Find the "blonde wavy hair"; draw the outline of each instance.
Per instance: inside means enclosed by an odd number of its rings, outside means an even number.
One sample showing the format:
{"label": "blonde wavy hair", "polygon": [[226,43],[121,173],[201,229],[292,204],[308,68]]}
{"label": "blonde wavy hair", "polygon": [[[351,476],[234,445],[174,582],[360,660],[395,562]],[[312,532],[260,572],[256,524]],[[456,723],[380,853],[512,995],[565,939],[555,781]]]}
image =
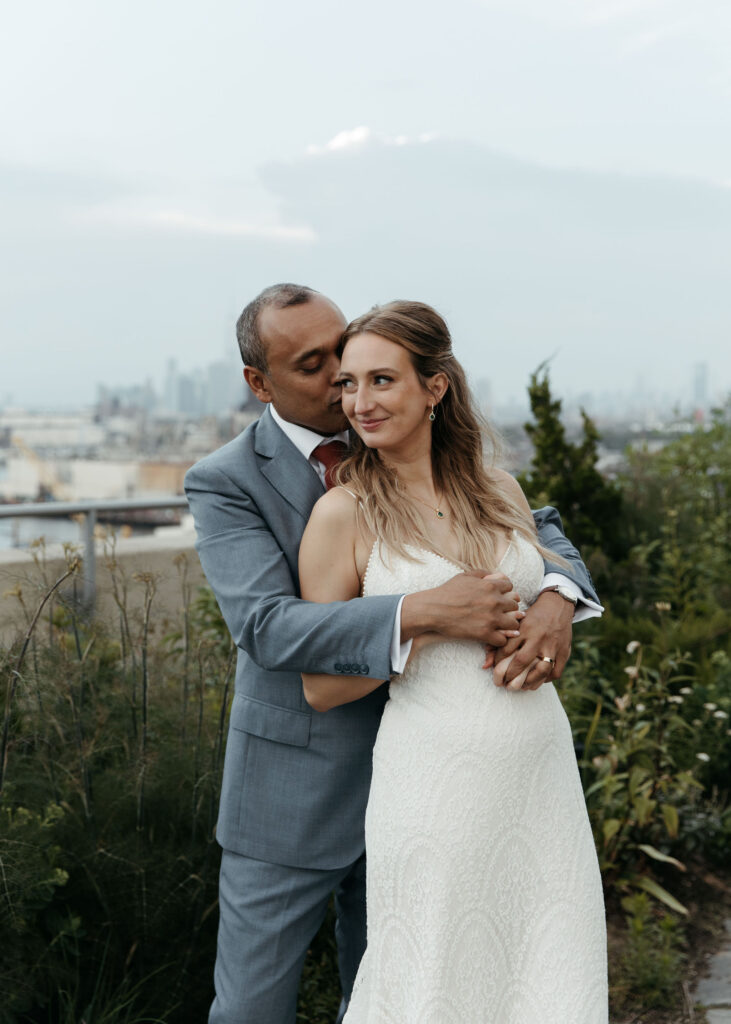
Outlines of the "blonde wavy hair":
{"label": "blonde wavy hair", "polygon": [[[341,340],[341,353],[352,338],[368,331],[397,344],[409,353],[411,362],[427,394],[429,377],[444,372],[449,386],[437,408],[432,428],[432,469],[435,486],[444,496],[452,513],[452,525],[458,541],[460,563],[464,567],[496,569],[496,553],[500,539],[518,532],[544,556],[556,561],[556,556],[539,545],[533,520],[493,481],[485,467],[485,441],[490,465],[494,464],[499,438],[476,408],[463,369],[454,356],[448,325],[437,311],[423,303],[403,300],[376,307],[349,323]],[[377,450],[368,448],[353,430],[350,450],[336,471],[335,481],[357,494],[363,526],[386,548],[414,561],[418,560],[406,545],[434,550],[434,542],[425,535],[421,519],[393,471],[388,471]]]}

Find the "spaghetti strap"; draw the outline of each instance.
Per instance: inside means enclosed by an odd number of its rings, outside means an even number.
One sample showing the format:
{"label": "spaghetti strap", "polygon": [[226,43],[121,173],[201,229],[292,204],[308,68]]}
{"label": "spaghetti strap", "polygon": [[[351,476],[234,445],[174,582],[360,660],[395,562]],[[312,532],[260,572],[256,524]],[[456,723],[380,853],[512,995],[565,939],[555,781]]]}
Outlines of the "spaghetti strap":
{"label": "spaghetti strap", "polygon": [[341,485],[339,485],[339,489],[343,490],[351,496],[354,500],[358,501],[360,500],[356,494],[345,487]]}

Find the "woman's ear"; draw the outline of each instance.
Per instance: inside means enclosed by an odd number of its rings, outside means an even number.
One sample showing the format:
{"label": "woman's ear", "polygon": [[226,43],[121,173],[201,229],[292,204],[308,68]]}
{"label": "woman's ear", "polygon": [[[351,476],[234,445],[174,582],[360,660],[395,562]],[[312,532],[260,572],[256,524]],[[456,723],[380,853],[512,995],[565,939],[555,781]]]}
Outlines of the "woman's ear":
{"label": "woman's ear", "polygon": [[427,389],[432,397],[435,404],[439,403],[445,395],[449,385],[447,377],[443,372],[439,372],[429,379],[427,385]]}

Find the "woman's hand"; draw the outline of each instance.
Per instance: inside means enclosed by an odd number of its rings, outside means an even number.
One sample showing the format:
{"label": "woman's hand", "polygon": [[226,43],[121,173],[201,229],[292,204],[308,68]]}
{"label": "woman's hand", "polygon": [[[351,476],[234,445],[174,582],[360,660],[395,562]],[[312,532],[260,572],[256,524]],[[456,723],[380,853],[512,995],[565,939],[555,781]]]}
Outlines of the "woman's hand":
{"label": "woman's hand", "polygon": [[[494,673],[493,680],[494,684],[498,687],[514,691],[518,691],[524,688],[528,676],[533,665],[529,665],[507,683],[503,682],[504,673]],[[513,654],[504,659],[500,664],[501,668],[506,670],[515,655]],[[538,688],[534,686],[525,686],[526,690]]]}
{"label": "woman's hand", "polygon": [[[484,644],[485,654],[485,659],[483,663],[482,668],[486,670],[494,667],[496,658],[496,653],[499,648],[490,644]],[[506,644],[513,640],[517,640],[520,635],[519,629],[514,630],[501,630],[500,632],[504,635]],[[516,625],[519,626],[522,619],[526,617],[526,612],[522,611],[515,612]]]}
{"label": "woman's hand", "polygon": [[526,689],[536,689],[546,682],[559,680],[571,652],[572,626],[574,611],[572,604],[553,592],[543,592],[528,610],[526,620],[522,625],[519,637],[511,639],[495,654],[494,677],[498,685],[510,683],[513,677],[528,676]]}

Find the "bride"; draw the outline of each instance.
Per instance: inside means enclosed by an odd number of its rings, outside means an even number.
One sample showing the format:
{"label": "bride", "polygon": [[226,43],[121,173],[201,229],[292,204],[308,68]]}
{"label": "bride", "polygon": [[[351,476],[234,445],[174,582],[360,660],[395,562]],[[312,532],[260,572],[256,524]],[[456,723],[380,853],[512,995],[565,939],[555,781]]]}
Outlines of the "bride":
{"label": "bride", "polygon": [[[483,669],[484,653],[478,643],[448,640],[436,633],[415,637],[404,674],[393,678],[373,754],[373,777],[366,818],[368,940],[344,1024],[607,1024],[606,938],[601,881],[574,753],[570,726],[552,684],[521,691],[529,668],[504,688]],[[435,310],[421,303],[401,301],[375,308],[350,324],[344,334],[340,378],[343,408],[354,430],[353,448],[337,473],[339,484],[316,504],[299,550],[302,597],[323,602],[384,593],[402,594],[438,585],[468,567],[487,566],[510,577],[522,609],[536,599],[543,576],[543,556],[528,505],[517,482],[506,473],[483,465],[482,432],[461,367],[453,356],[448,326]],[[339,676],[303,675],[306,700],[320,711],[363,697],[383,681],[349,673]]]}

